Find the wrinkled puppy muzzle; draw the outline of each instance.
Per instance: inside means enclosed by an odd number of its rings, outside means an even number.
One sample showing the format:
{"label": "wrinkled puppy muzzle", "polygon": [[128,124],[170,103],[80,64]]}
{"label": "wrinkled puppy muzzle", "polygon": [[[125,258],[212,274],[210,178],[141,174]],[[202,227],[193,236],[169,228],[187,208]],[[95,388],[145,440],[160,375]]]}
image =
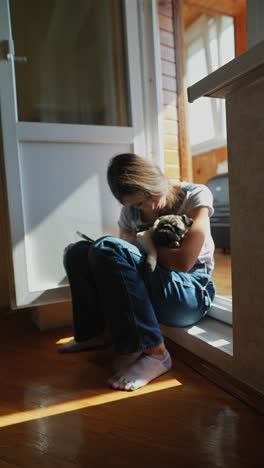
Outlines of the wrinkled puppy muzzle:
{"label": "wrinkled puppy muzzle", "polygon": [[174,229],[171,225],[165,224],[159,229],[158,227],[154,232],[153,239],[155,243],[161,247],[171,247],[180,242],[181,237],[176,233]]}
{"label": "wrinkled puppy muzzle", "polygon": [[156,245],[161,247],[176,248],[180,247],[180,244],[185,235],[188,231],[193,222],[193,220],[185,215],[180,216],[178,215],[165,215],[160,217],[154,225],[153,236],[153,240]]}

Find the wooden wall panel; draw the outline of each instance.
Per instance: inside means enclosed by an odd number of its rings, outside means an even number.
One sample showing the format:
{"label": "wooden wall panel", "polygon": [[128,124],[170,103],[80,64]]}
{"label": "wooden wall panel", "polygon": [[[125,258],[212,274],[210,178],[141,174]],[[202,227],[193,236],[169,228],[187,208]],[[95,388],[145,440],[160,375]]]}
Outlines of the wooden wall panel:
{"label": "wooden wall panel", "polygon": [[222,1],[216,0],[184,0],[184,4],[194,8],[198,8],[203,11],[208,12],[212,12],[221,14],[226,15],[234,16],[238,14],[242,9],[246,9],[246,0],[220,0]]}
{"label": "wooden wall panel", "polygon": [[[160,30],[168,31],[172,33],[174,32],[173,25],[172,17],[163,16],[165,15],[160,11],[160,7],[159,10],[159,18]],[[170,1],[171,4],[171,0],[166,0],[169,1]]]}
{"label": "wooden wall panel", "polygon": [[170,120],[177,121],[177,115],[178,115],[176,106],[174,105],[164,104],[164,105],[162,113],[162,118],[165,119]]}
{"label": "wooden wall panel", "polygon": [[164,120],[163,123],[163,130],[164,134],[171,135],[177,135],[178,129],[178,125],[177,121],[169,120]]}
{"label": "wooden wall panel", "polygon": [[160,43],[169,47],[174,47],[174,37],[173,33],[163,30],[161,30],[160,33]]}
{"label": "wooden wall panel", "polygon": [[176,78],[176,73],[175,62],[170,62],[165,60],[161,60],[161,67],[163,76],[168,76]]}
{"label": "wooden wall panel", "polygon": [[[165,134],[164,137],[164,150],[171,150],[178,151],[178,139],[177,135],[173,134]],[[175,163],[176,164],[177,164],[176,160]]]}
{"label": "wooden wall panel", "polygon": [[172,180],[175,179],[179,179],[180,177],[180,170],[179,166],[173,165],[174,166],[170,166],[166,165],[165,172],[166,176],[170,179]]}
{"label": "wooden wall panel", "polygon": [[171,19],[173,15],[173,13],[172,2],[167,0],[158,0],[159,15],[160,14],[167,16]]}
{"label": "wooden wall panel", "polygon": [[235,19],[235,32],[236,52],[236,56],[238,56],[246,51],[248,47],[247,44],[247,39],[246,18],[246,8],[244,8],[239,14],[235,16],[234,21]]}
{"label": "wooden wall panel", "polygon": [[214,177],[217,173],[217,165],[223,161],[227,160],[227,147],[221,147],[208,152],[197,155],[192,158],[193,166],[193,181],[196,183],[206,184],[209,178]]}
{"label": "wooden wall panel", "polygon": [[163,104],[168,105],[175,106],[176,110],[177,108],[177,96],[176,92],[173,92],[166,90],[163,89]]}
{"label": "wooden wall panel", "polygon": [[201,10],[192,6],[190,6],[184,2],[183,16],[184,28],[186,29],[197,19],[198,19],[202,12],[201,11]]}
{"label": "wooden wall panel", "polygon": [[162,117],[162,122],[164,149],[165,173],[171,179],[179,178],[179,166],[180,168],[179,155],[178,128],[177,95],[176,66],[176,53],[174,27],[173,10],[173,5],[172,0],[158,0],[158,11],[159,19],[160,39],[162,94],[163,108]]}
{"label": "wooden wall panel", "polygon": [[175,165],[176,167],[175,161],[177,161],[178,153],[178,151],[176,150],[165,150],[164,154],[165,154],[166,161],[168,165]]}
{"label": "wooden wall panel", "polygon": [[166,46],[161,44],[160,50],[161,52],[161,59],[174,63],[175,63],[175,49],[171,47]]}
{"label": "wooden wall panel", "polygon": [[176,78],[171,77],[167,76],[163,76],[162,79],[162,86],[164,90],[172,91],[172,92],[176,93]]}

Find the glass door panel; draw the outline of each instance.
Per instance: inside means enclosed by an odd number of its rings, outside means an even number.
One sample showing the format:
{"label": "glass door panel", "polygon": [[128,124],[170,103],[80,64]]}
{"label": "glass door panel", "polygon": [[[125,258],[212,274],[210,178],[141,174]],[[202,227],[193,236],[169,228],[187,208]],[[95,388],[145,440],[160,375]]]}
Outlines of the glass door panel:
{"label": "glass door panel", "polygon": [[26,122],[67,123],[76,124],[118,126],[131,126],[130,103],[126,57],[126,46],[123,5],[122,0],[46,0],[40,3],[33,0],[10,0],[13,37],[16,57],[26,57],[27,61],[15,61],[18,114],[18,120]]}

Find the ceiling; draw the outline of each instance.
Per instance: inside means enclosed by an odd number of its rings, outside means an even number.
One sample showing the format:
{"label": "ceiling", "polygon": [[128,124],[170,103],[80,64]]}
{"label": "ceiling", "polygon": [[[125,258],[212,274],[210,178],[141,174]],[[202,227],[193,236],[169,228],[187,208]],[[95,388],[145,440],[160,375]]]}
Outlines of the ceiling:
{"label": "ceiling", "polygon": [[217,13],[227,15],[234,16],[240,13],[244,9],[246,9],[246,0],[191,0],[184,0],[184,10],[183,8],[184,23],[185,29],[199,16],[203,13]]}

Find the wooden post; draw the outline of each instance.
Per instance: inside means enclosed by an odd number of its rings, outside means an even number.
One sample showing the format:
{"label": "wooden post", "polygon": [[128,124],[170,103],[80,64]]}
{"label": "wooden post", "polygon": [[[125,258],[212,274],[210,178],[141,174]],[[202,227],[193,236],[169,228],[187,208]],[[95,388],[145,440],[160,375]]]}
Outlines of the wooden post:
{"label": "wooden post", "polygon": [[183,12],[183,0],[173,0],[174,33],[175,37],[176,61],[177,100],[178,114],[178,129],[179,149],[180,171],[180,177],[182,180],[193,181],[192,158],[190,147],[188,127],[187,98],[186,68],[185,61],[184,35]]}

